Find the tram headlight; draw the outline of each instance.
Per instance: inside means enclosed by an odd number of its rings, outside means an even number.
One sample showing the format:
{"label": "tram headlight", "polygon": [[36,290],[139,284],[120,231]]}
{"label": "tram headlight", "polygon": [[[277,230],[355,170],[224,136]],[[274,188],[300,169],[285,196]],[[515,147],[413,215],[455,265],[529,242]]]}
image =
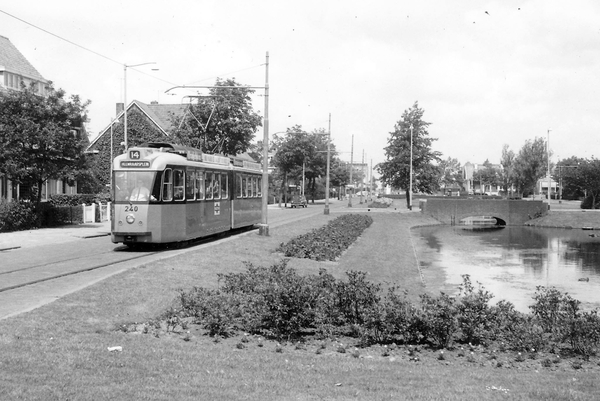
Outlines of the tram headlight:
{"label": "tram headlight", "polygon": [[130,214],[126,216],[126,222],[129,224],[133,224],[135,221],[135,216],[131,214]]}

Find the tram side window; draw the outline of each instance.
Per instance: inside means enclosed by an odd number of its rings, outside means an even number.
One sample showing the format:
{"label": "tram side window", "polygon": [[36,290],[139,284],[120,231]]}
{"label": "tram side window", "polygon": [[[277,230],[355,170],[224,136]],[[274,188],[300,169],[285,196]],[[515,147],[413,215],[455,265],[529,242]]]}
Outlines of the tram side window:
{"label": "tram side window", "polygon": [[163,180],[162,199],[164,201],[171,201],[173,197],[173,189],[172,174],[172,170],[170,169],[166,169],[163,176]]}
{"label": "tram side window", "polygon": [[185,196],[187,200],[192,200],[196,199],[195,195],[196,193],[194,185],[196,184],[196,171],[193,169],[187,169],[186,172],[186,191]]}
{"label": "tram side window", "polygon": [[242,181],[242,197],[245,198],[248,196],[247,191],[247,177],[245,176],[243,176]]}
{"label": "tram side window", "polygon": [[219,173],[215,173],[217,174],[213,174],[213,199],[220,199],[220,197],[221,177]]}
{"label": "tram side window", "polygon": [[243,197],[242,186],[242,175],[240,174],[236,174],[236,188],[235,190],[237,198],[241,198]]}
{"label": "tram side window", "polygon": [[177,169],[173,169],[173,185],[174,189],[173,194],[173,200],[180,201],[184,199],[184,174],[183,170]]}
{"label": "tram side window", "polygon": [[262,177],[258,177],[257,180],[257,196],[260,197],[262,196]]}
{"label": "tram side window", "polygon": [[226,174],[221,174],[221,199],[228,199],[228,175]]}
{"label": "tram side window", "polygon": [[205,191],[204,182],[204,172],[200,171],[197,171],[196,176],[196,199],[201,200],[205,199],[204,198],[204,189]]}
{"label": "tram side window", "polygon": [[252,197],[257,197],[257,182],[256,177],[252,177]]}
{"label": "tram side window", "polygon": [[248,177],[246,181],[247,185],[247,197],[252,197],[252,177]]}
{"label": "tram side window", "polygon": [[205,174],[205,187],[206,199],[208,200],[213,199],[213,194],[212,190],[213,182],[213,173],[207,172]]}

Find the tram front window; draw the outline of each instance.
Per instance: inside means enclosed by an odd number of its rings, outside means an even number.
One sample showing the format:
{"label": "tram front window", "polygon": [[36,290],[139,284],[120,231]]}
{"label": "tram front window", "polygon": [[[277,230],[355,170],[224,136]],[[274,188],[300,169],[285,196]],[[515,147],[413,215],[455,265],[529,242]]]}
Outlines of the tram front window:
{"label": "tram front window", "polygon": [[131,171],[125,172],[120,171],[115,172],[114,183],[114,192],[116,201],[126,201],[145,202],[154,201],[158,198],[153,192],[155,176],[155,172],[145,172]]}

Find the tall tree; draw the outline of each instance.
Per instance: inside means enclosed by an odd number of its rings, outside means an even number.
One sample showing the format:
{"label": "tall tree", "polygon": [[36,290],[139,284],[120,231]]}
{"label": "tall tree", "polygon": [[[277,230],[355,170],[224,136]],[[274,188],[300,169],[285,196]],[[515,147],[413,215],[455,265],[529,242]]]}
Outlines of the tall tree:
{"label": "tall tree", "polygon": [[189,108],[183,116],[173,118],[174,128],[170,133],[183,145],[198,148],[207,153],[221,153],[229,155],[235,155],[245,152],[250,146],[259,126],[262,126],[261,117],[253,110],[250,96],[254,91],[238,84],[234,79],[217,80],[214,87],[210,89],[210,95],[206,97],[199,97],[197,104],[190,104]]}
{"label": "tall tree", "polygon": [[500,163],[502,167],[500,174],[500,181],[504,192],[508,195],[510,189],[512,189],[514,182],[514,171],[513,173],[515,159],[515,155],[513,151],[509,149],[509,145],[505,144],[503,146],[501,158]]}
{"label": "tall tree", "polygon": [[538,180],[546,175],[547,167],[547,162],[546,143],[543,138],[537,137],[532,141],[528,139],[519,152],[515,159],[514,168],[514,176],[517,189],[525,196],[534,193],[535,186]]}
{"label": "tall tree", "polygon": [[[409,193],[410,181],[410,167],[412,162],[413,170],[413,191],[431,193],[438,188],[439,170],[437,164],[440,160],[441,153],[432,150],[432,142],[438,139],[430,138],[427,128],[431,124],[422,120],[424,110],[419,107],[416,101],[411,108],[403,112],[402,119],[395,124],[394,131],[390,133],[388,144],[385,149],[386,160],[376,166],[383,183],[397,189],[402,189]],[[412,194],[408,194],[407,199],[407,205],[410,209]],[[411,135],[412,137],[412,161],[411,159]]]}
{"label": "tall tree", "polygon": [[65,99],[65,92],[61,89],[55,90],[51,83],[47,89],[47,96],[39,96],[33,85],[29,87],[22,86],[21,91],[12,91],[0,92],[0,170],[10,179],[18,183],[32,182],[34,190],[30,195],[35,202],[40,203],[42,185],[50,178],[74,177],[78,171],[84,168],[83,150],[88,142],[82,125],[87,121],[87,113],[86,109],[90,102],[82,102],[78,96],[72,95],[69,100]]}

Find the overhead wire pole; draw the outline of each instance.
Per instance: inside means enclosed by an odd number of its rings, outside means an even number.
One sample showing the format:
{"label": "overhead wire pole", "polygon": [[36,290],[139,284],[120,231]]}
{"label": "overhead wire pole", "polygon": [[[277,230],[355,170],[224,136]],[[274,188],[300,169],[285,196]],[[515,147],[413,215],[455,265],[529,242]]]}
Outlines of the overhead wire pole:
{"label": "overhead wire pole", "polygon": [[269,235],[268,219],[267,215],[268,209],[268,152],[269,148],[268,144],[269,124],[268,103],[269,95],[269,80],[268,82],[269,74],[269,54],[267,50],[266,54],[265,83],[265,111],[264,118],[263,141],[263,164],[262,187],[262,212],[261,223],[259,227],[259,235],[265,236]]}
{"label": "overhead wire pole", "polygon": [[193,85],[189,86],[183,85],[175,86],[166,90],[165,93],[177,88],[188,89],[194,89],[198,88],[209,89],[215,88],[228,89],[264,89],[265,93],[265,106],[263,132],[263,169],[261,191],[262,191],[261,224],[259,224],[259,235],[265,236],[269,235],[268,219],[267,215],[268,211],[268,154],[269,146],[268,142],[269,132],[269,115],[268,111],[269,97],[269,84],[268,80],[269,74],[269,51],[266,52],[265,75],[265,87],[241,86],[201,86]]}
{"label": "overhead wire pole", "polygon": [[351,155],[350,169],[350,173],[349,182],[352,187],[349,195],[348,196],[349,198],[348,207],[352,207],[352,202],[353,184],[352,180],[353,160],[353,141],[354,135],[352,135]]}
{"label": "overhead wire pole", "polygon": [[550,129],[548,129],[547,134],[547,172],[548,178],[547,176],[548,182],[548,204],[550,204],[551,194],[551,187],[550,166],[550,156],[549,137]]}

